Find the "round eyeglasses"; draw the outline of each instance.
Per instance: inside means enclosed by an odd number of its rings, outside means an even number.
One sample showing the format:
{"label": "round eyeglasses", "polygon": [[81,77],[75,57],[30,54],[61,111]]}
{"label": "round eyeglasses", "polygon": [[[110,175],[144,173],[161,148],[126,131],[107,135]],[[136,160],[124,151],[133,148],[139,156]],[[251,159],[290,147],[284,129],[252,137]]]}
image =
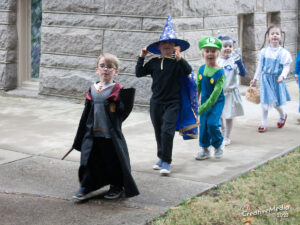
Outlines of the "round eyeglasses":
{"label": "round eyeglasses", "polygon": [[111,72],[112,71],[116,69],[117,68],[110,66],[100,65],[97,67],[101,70],[105,70],[106,68],[106,70]]}

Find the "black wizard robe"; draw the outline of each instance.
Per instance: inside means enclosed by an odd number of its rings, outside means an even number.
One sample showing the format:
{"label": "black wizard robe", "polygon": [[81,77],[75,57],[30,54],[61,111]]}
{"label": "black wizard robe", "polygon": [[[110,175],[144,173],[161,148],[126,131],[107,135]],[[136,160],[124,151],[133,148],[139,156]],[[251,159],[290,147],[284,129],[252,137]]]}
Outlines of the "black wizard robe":
{"label": "black wizard robe", "polygon": [[[119,83],[116,83],[113,88],[111,95],[105,100],[105,112],[111,125],[110,130],[111,138],[113,142],[121,167],[123,178],[124,189],[126,197],[132,197],[139,194],[139,192],[135,182],[131,174],[130,160],[127,145],[121,129],[122,123],[129,115],[133,107],[135,91],[135,89],[133,88],[124,89]],[[90,94],[91,90],[89,90],[86,95],[85,106],[80,121],[76,136],[72,147],[81,152],[81,158],[80,165],[86,166],[92,151],[94,138],[93,134],[94,114],[94,104]],[[100,183],[100,187],[107,185],[107,183]],[[79,180],[81,175],[79,170]]]}

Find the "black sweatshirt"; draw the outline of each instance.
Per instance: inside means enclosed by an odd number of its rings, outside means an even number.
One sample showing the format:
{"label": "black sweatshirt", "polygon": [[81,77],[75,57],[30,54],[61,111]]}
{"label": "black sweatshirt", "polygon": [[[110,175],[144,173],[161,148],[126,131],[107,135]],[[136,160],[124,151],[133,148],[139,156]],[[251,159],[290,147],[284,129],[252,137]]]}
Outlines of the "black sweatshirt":
{"label": "black sweatshirt", "polygon": [[139,77],[145,76],[150,74],[153,80],[152,87],[151,86],[152,91],[152,95],[151,102],[160,104],[164,104],[176,102],[180,103],[180,85],[179,81],[181,76],[190,74],[192,70],[191,66],[189,65],[187,61],[182,58],[178,61],[172,58],[159,58],[157,57],[152,59],[144,65],[144,58],[139,57],[136,67],[136,76]]}

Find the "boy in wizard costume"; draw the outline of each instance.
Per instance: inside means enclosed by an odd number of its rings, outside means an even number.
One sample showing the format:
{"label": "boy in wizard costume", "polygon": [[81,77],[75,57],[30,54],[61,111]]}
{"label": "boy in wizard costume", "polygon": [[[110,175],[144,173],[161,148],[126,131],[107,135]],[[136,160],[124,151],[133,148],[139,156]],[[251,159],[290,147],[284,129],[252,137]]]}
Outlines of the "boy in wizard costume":
{"label": "boy in wizard costume", "polygon": [[[173,140],[176,130],[180,132],[184,139],[197,138],[197,99],[196,84],[192,76],[192,69],[186,60],[182,58],[180,52],[184,51],[189,48],[190,44],[186,40],[177,39],[175,34],[174,27],[171,21],[171,17],[169,15],[167,21],[159,41],[151,44],[146,48],[142,49],[136,67],[136,77],[142,77],[150,74],[153,80],[152,87],[152,96],[150,102],[150,116],[154,128],[157,145],[157,155],[159,159],[157,163],[153,166],[153,170],[160,170],[160,174],[167,175],[171,172],[170,166],[172,159]],[[144,59],[148,52],[161,55],[153,58],[144,65]]]}
{"label": "boy in wizard costume", "polygon": [[130,161],[126,142],[121,129],[122,123],[128,116],[133,107],[135,89],[132,88],[124,89],[121,84],[114,82],[114,77],[118,75],[118,68],[119,62],[116,56],[108,53],[105,53],[98,57],[96,72],[99,76],[99,81],[91,85],[86,95],[85,105],[74,142],[72,147],[81,152],[81,157],[79,171],[80,188],[73,198],[82,201],[92,196],[92,192],[106,185],[110,185],[110,188],[103,198],[110,199],[120,198],[124,190],[126,197],[130,197],[140,194],[131,173]]}

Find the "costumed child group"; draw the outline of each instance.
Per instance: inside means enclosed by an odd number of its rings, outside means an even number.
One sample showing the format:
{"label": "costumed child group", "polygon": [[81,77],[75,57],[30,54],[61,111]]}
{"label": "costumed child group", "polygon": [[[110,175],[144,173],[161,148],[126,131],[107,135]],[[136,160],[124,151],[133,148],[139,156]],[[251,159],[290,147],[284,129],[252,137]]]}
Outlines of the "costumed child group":
{"label": "costumed child group", "polygon": [[[235,40],[228,36],[222,36],[218,37],[206,36],[199,40],[198,46],[205,63],[194,73],[189,63],[180,54],[191,46],[188,42],[177,38],[170,15],[168,16],[167,23],[158,41],[141,50],[136,66],[136,78],[150,75],[153,81],[151,86],[152,94],[150,101],[150,116],[154,130],[157,147],[157,160],[152,169],[158,170],[161,175],[169,175],[171,171],[173,141],[176,130],[182,135],[184,140],[199,138],[200,151],[195,156],[196,160],[208,159],[211,155],[211,148],[215,158],[220,159],[224,155],[225,145],[232,144],[230,135],[233,127],[233,118],[244,115],[241,97],[238,89],[239,81],[239,76],[246,76],[246,71],[239,54],[235,54],[234,44]],[[139,191],[131,172],[130,159],[125,139],[121,127],[123,122],[129,115],[133,108],[135,88],[125,88],[113,79],[118,75],[119,61],[115,55],[104,53],[98,57],[96,72],[100,80],[91,85],[86,95],[85,106],[79,124],[76,136],[72,147],[81,152],[80,166],[78,171],[80,187],[74,197],[77,201],[82,201],[91,197],[93,192],[107,185],[111,186],[103,198],[114,199],[122,197],[132,197],[138,195]],[[255,75],[251,82],[253,86],[260,79],[261,123],[258,128],[258,132],[266,132],[268,127],[267,120],[268,111],[272,106],[279,112],[277,127],[282,129],[287,119],[287,114],[282,106],[291,99],[285,83],[292,60],[290,53],[280,45],[284,40],[283,32],[279,26],[273,25],[266,30],[264,43],[259,55],[259,61]],[[300,68],[300,52],[298,53],[295,75],[298,82]],[[158,55],[145,63],[145,57],[149,52]]]}

